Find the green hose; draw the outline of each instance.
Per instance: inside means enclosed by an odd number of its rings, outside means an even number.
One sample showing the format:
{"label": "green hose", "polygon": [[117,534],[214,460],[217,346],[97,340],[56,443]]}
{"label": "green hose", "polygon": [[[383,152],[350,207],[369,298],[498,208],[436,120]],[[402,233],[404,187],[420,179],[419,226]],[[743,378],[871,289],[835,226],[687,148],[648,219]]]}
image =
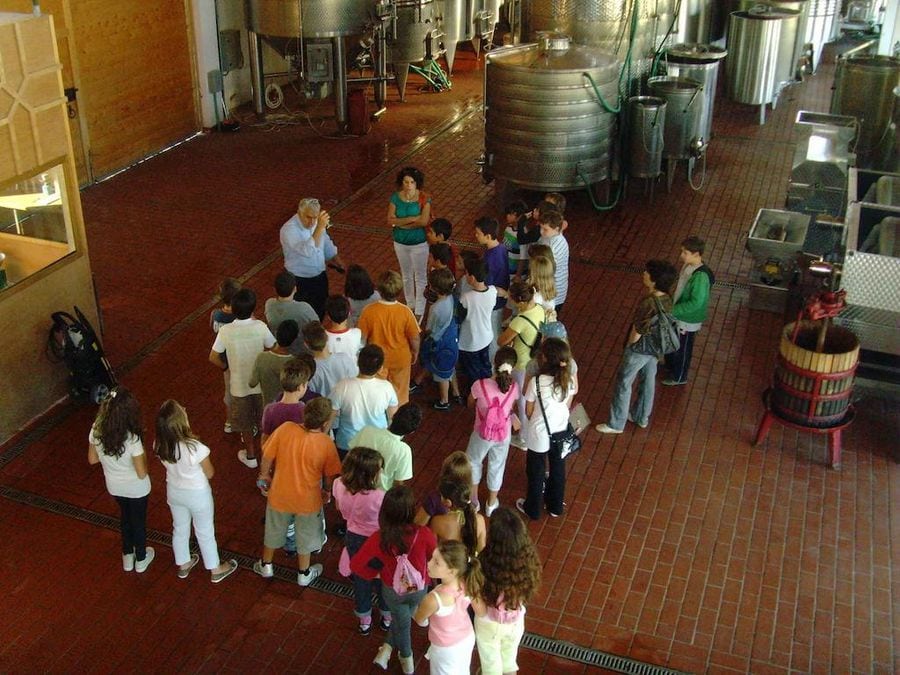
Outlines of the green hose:
{"label": "green hose", "polygon": [[613,114],[618,114],[621,110],[621,100],[618,101],[615,108],[611,107],[604,98],[590,73],[583,71],[582,75],[587,78],[590,83],[591,84],[599,102],[606,112]]}

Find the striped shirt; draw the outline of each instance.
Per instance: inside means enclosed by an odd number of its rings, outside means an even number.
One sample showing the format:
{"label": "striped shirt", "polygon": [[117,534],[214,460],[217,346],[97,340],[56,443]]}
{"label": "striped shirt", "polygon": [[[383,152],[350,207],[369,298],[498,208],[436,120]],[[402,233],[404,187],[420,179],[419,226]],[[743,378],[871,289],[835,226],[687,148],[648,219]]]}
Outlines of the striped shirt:
{"label": "striped shirt", "polygon": [[540,237],[539,243],[549,246],[553,253],[556,271],[554,280],[556,288],[556,297],[554,302],[554,306],[560,306],[566,301],[568,288],[569,264],[569,244],[561,232],[550,237]]}

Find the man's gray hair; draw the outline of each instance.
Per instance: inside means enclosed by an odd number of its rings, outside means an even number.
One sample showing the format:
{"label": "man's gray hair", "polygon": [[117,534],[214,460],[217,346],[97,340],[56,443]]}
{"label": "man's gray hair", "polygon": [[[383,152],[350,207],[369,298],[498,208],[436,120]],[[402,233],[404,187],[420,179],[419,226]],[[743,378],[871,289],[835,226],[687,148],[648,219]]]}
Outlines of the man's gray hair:
{"label": "man's gray hair", "polygon": [[302,213],[306,212],[317,215],[320,211],[321,207],[318,199],[312,198],[304,198],[299,201],[297,212]]}

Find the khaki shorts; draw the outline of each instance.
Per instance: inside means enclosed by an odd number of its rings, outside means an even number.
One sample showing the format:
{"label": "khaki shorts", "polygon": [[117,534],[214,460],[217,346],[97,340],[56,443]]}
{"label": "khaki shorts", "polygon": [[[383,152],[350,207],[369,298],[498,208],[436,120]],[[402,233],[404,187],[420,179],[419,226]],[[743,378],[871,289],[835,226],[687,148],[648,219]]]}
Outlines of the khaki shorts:
{"label": "khaki shorts", "polygon": [[285,544],[288,527],[291,522],[295,523],[296,546],[298,554],[307,554],[321,549],[324,543],[325,524],[323,510],[309,514],[294,514],[277,511],[267,506],[265,519],[264,546],[273,549],[282,548]]}
{"label": "khaki shorts", "polygon": [[262,415],[262,394],[253,394],[242,397],[232,396],[232,423],[239,432],[246,433],[251,433],[260,426]]}

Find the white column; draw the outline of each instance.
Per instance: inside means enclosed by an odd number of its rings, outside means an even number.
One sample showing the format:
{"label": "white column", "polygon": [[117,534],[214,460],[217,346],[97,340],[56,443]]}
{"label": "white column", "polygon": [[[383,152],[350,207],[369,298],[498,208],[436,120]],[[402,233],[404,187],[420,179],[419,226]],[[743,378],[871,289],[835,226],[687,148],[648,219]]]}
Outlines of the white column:
{"label": "white column", "polygon": [[884,14],[884,22],[878,49],[878,53],[882,55],[892,55],[895,42],[900,41],[900,3],[890,0],[886,0],[886,10]]}
{"label": "white column", "polygon": [[216,120],[214,96],[209,91],[207,74],[211,71],[220,69],[215,0],[191,0],[192,18],[195,35],[197,74],[201,107],[202,124],[206,129],[215,126]]}

